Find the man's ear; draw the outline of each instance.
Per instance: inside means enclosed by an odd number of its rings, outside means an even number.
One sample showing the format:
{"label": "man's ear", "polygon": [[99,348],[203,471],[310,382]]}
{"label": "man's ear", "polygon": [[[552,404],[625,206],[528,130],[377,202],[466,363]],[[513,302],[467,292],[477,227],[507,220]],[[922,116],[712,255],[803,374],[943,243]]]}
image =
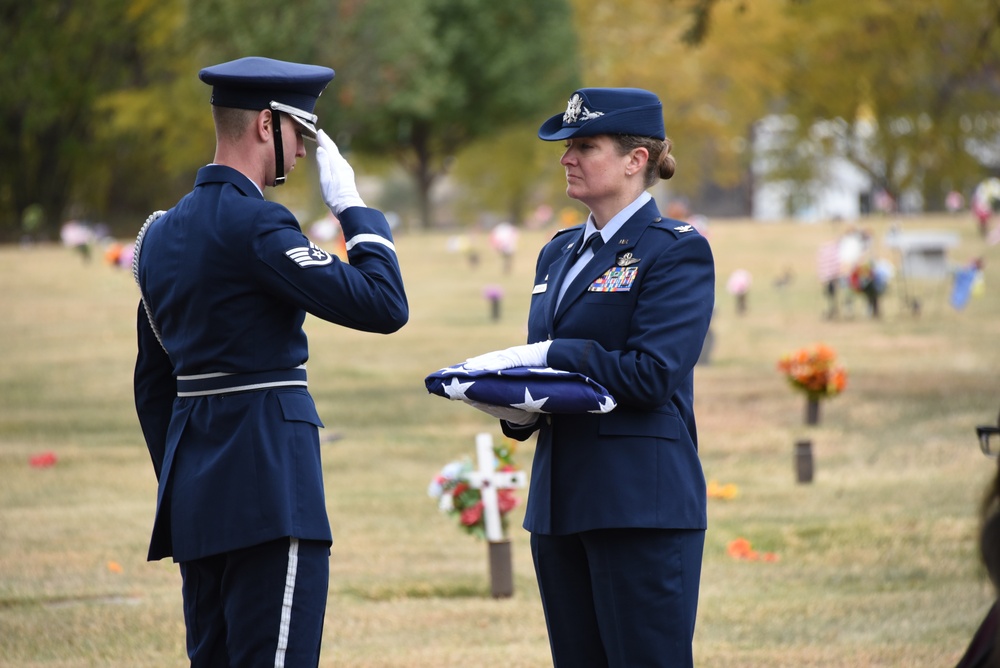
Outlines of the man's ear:
{"label": "man's ear", "polygon": [[265,143],[271,141],[273,130],[272,124],[274,119],[271,109],[264,109],[259,112],[256,118],[255,123],[256,134],[259,140]]}

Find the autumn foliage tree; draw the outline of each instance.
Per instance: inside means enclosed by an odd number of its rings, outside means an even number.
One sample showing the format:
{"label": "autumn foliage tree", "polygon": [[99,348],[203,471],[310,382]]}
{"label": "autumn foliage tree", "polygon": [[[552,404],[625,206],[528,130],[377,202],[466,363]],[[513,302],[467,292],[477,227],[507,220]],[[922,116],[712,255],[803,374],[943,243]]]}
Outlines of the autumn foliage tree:
{"label": "autumn foliage tree", "polygon": [[918,192],[927,206],[941,205],[944,192],[952,188],[967,192],[985,174],[1000,167],[1000,7],[999,0],[873,0],[861,4],[828,0],[683,0],[654,4],[636,0],[597,1],[574,0],[586,80],[609,85],[640,85],[658,92],[663,99],[668,132],[675,141],[678,159],[677,190],[691,192],[709,181],[727,187],[742,183],[749,190],[758,121],[773,114],[783,118],[786,131],[769,157],[766,179],[787,179],[806,184],[817,178],[823,157],[842,156],[871,178],[872,184],[898,198],[904,191]]}
{"label": "autumn foliage tree", "polygon": [[339,72],[335,93],[338,103],[334,120],[339,132],[336,138],[346,150],[393,158],[410,174],[418,192],[421,225],[426,228],[434,223],[432,191],[459,151],[479,138],[498,135],[506,128],[535,119],[565,97],[575,83],[576,65],[573,27],[566,0],[407,0],[341,1],[329,58]]}
{"label": "autumn foliage tree", "polygon": [[[550,180],[538,177],[557,159],[532,137],[538,123],[565,103],[567,93],[579,86],[639,86],[660,94],[678,166],[669,191],[693,197],[707,189],[742,192],[748,214],[756,177],[805,185],[823,178],[818,168],[829,155],[848,160],[897,200],[907,193],[934,209],[951,189],[966,192],[1000,167],[1000,0],[871,0],[860,4],[829,0],[413,0],[301,0],[280,5],[262,0],[96,0],[80,2],[4,3],[0,10],[0,121],[0,239],[17,238],[25,211],[40,212],[43,234],[68,217],[128,221],[169,203],[190,186],[192,172],[209,158],[214,138],[198,68],[250,54],[330,64],[338,75],[319,105],[323,126],[353,155],[402,165],[414,183],[423,225],[432,224],[435,187],[456,163],[460,183],[483,205],[517,221]],[[770,145],[766,173],[751,168],[760,154],[761,119],[781,119],[782,134]],[[277,197],[294,196],[309,184],[290,183]]]}

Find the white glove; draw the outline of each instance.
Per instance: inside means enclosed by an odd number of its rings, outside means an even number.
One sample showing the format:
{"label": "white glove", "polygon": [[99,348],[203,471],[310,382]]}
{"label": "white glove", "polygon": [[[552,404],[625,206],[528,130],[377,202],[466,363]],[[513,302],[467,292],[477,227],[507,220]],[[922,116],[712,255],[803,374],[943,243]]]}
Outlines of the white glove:
{"label": "white glove", "polygon": [[338,218],[343,210],[352,206],[366,206],[357,190],[354,171],[348,162],[344,159],[336,145],[322,129],[317,134],[316,158],[318,166],[323,199],[331,210]]}
{"label": "white glove", "polygon": [[472,370],[494,371],[518,367],[547,367],[547,352],[552,341],[548,340],[541,342],[513,347],[506,349],[492,352],[468,359],[464,363],[465,369]]}
{"label": "white glove", "polygon": [[466,399],[465,402],[471,406],[494,417],[519,426],[528,426],[533,424],[538,419],[539,414],[515,408],[481,403],[476,401]]}

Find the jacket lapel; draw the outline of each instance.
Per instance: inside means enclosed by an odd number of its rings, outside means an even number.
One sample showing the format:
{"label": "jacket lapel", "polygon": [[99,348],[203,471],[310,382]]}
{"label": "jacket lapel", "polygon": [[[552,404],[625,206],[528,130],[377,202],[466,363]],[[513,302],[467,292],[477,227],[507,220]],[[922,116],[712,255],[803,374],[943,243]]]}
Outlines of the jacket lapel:
{"label": "jacket lapel", "polygon": [[570,236],[572,243],[564,243],[561,256],[550,265],[548,284],[551,289],[547,291],[546,320],[548,331],[552,331],[555,319],[556,305],[558,298],[559,289],[566,275],[576,256],[576,249],[581,245],[585,226],[580,226],[579,232]]}
{"label": "jacket lapel", "polygon": [[[553,326],[564,315],[568,308],[586,293],[591,284],[615,264],[620,255],[633,249],[650,223],[661,218],[654,200],[650,201],[640,209],[623,225],[612,239],[608,240],[574,279],[567,290],[558,308],[554,313],[551,320]],[[564,256],[556,286],[560,286],[567,270],[572,262]],[[582,230],[574,247],[575,249],[582,236]],[[554,306],[555,294],[551,302]]]}

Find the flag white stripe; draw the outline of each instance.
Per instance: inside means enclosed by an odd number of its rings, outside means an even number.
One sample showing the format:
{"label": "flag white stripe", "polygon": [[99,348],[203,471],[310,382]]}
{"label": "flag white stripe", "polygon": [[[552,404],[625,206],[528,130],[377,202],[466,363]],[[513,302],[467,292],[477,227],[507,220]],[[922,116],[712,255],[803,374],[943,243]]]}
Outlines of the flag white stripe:
{"label": "flag white stripe", "polygon": [[287,650],[297,569],[299,542],[297,538],[290,538],[285,588],[282,604],[282,609],[277,646],[274,664],[274,668],[285,668],[285,655]]}

